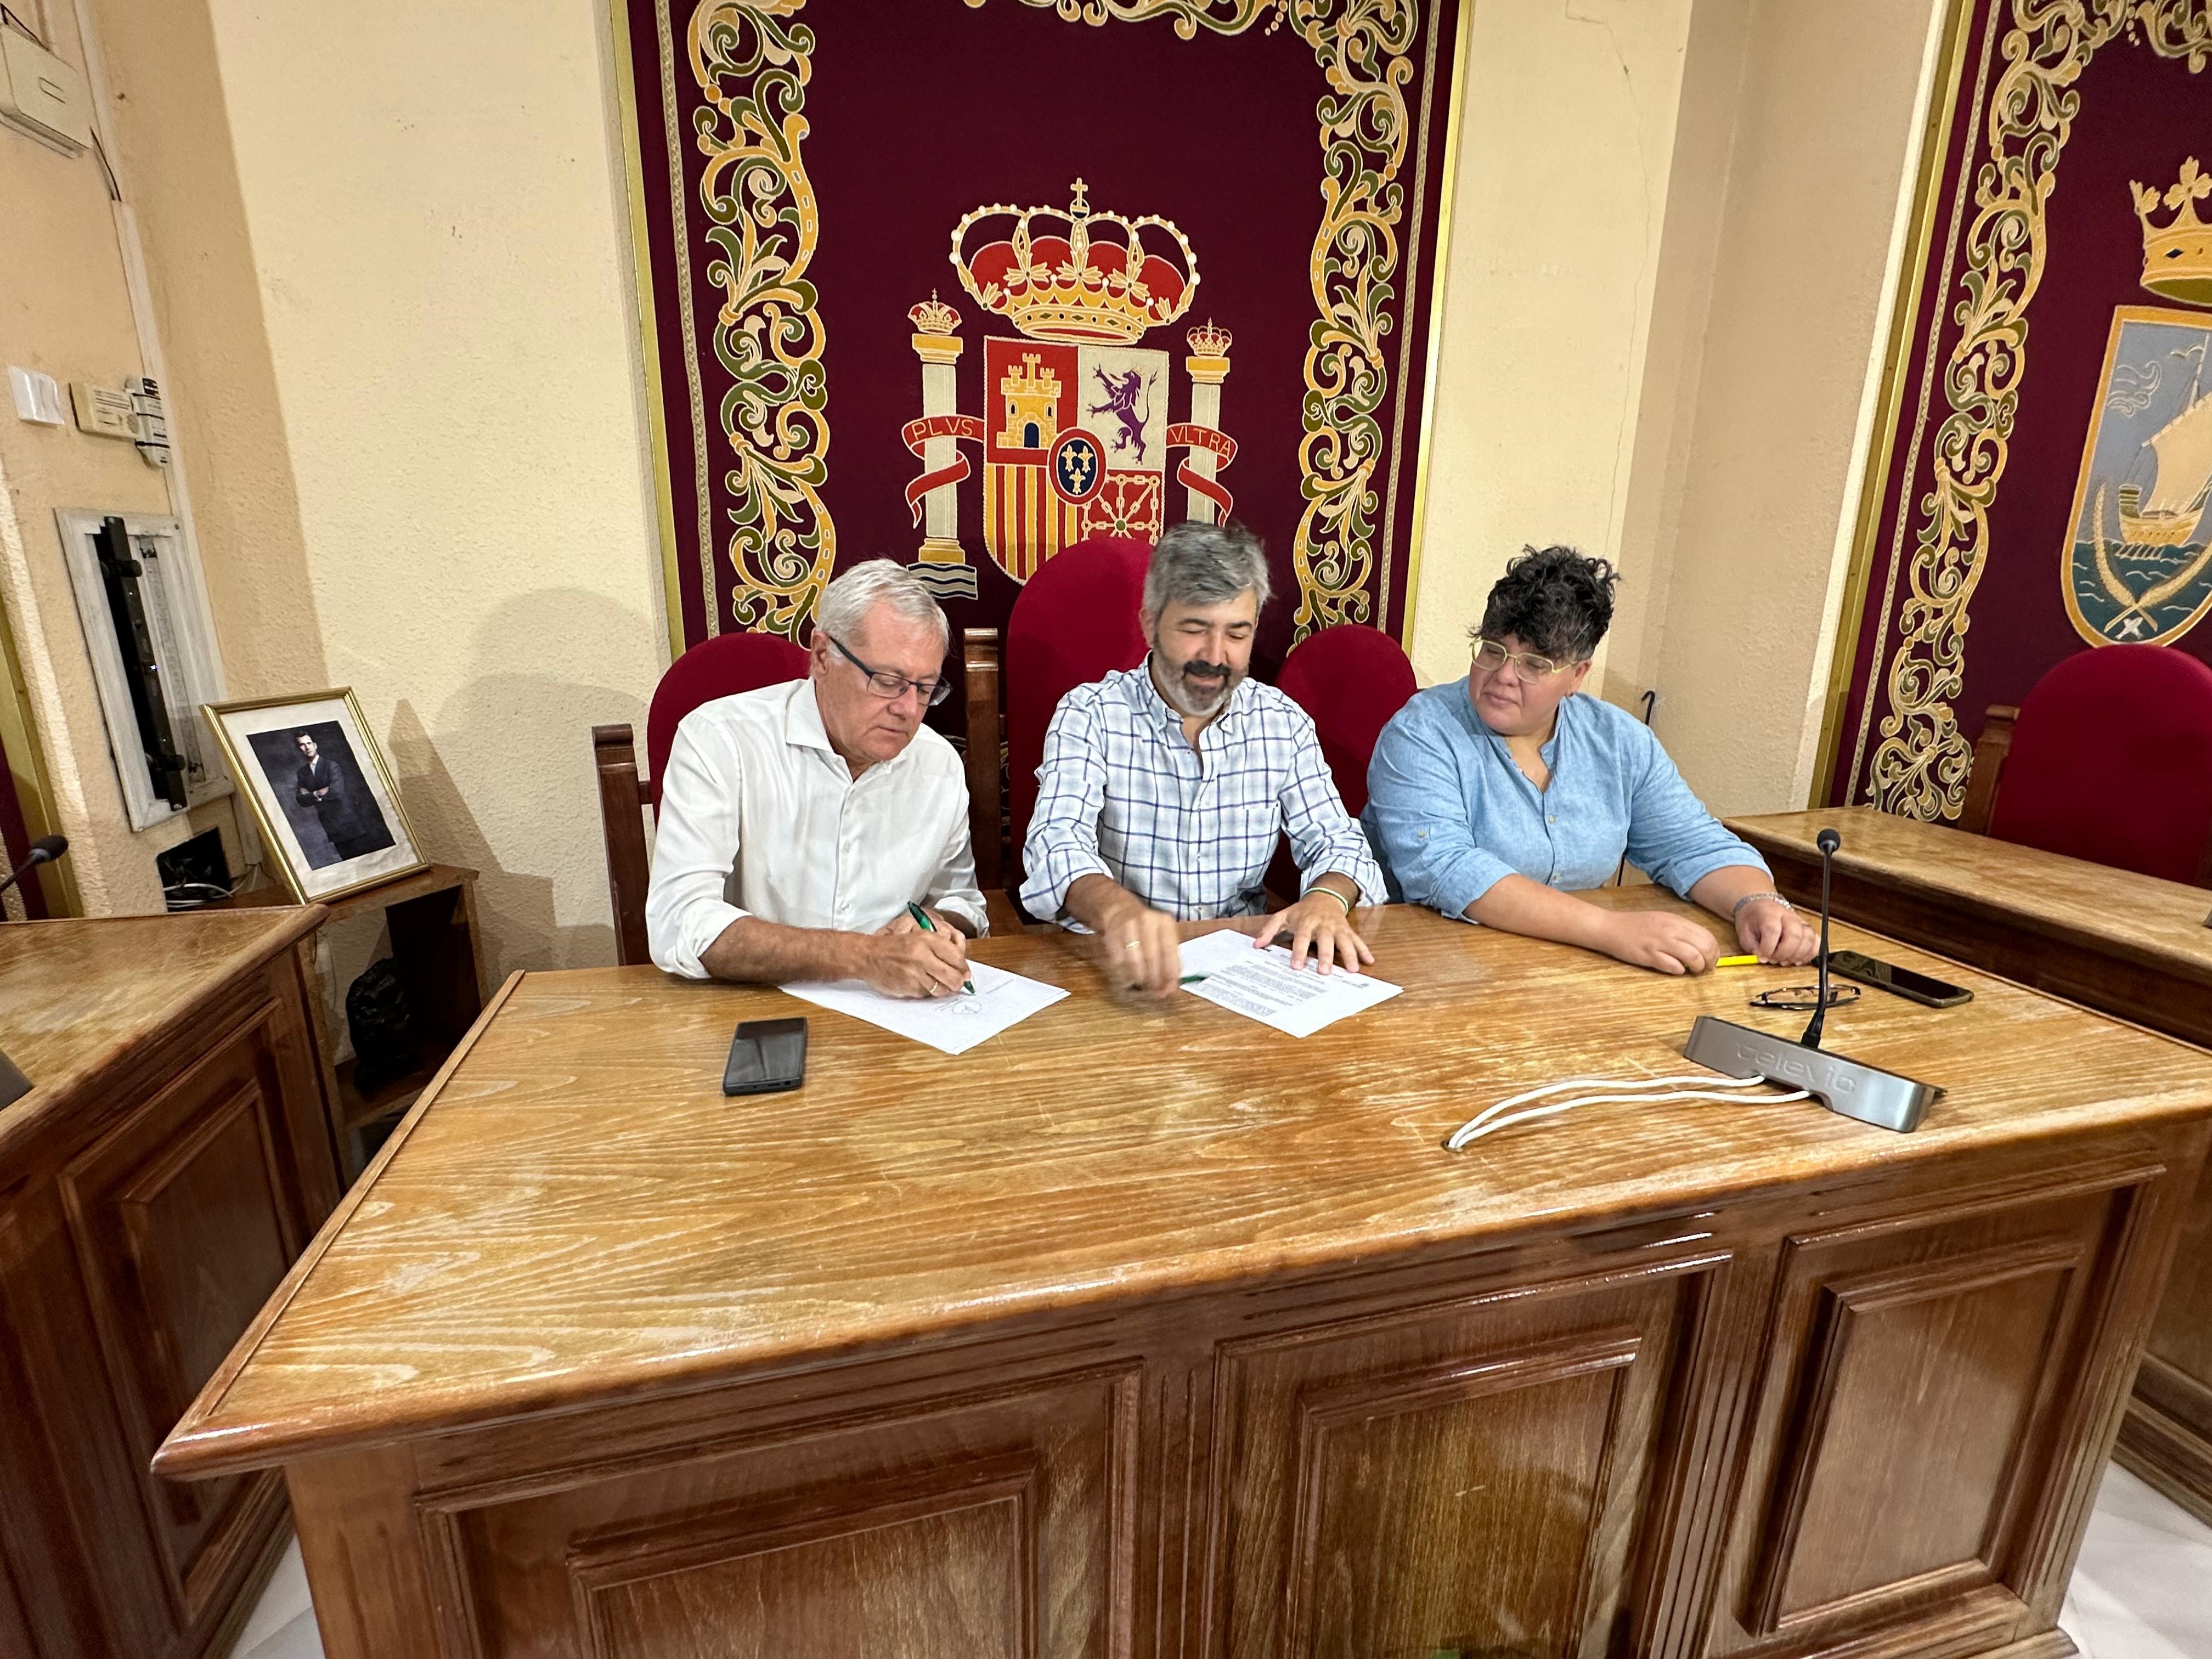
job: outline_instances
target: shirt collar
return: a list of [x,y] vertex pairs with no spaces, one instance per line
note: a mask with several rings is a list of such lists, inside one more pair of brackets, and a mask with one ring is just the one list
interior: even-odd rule
[[799,682],[787,702],[785,720],[785,737],[787,744],[836,753],[821,718],[811,676]]

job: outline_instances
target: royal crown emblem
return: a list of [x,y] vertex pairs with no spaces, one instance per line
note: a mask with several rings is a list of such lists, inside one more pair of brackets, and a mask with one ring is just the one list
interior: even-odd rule
[[1218,476],[1235,458],[1237,444],[1219,429],[1221,391],[1230,372],[1231,331],[1211,320],[1186,332],[1187,418],[1170,418],[1174,387],[1170,352],[1135,343],[1188,311],[1200,282],[1194,249],[1177,227],[1153,215],[1133,218],[1091,210],[1081,179],[1074,180],[1069,210],[981,206],[961,217],[952,234],[952,258],[966,290],[986,312],[1009,320],[1019,333],[982,339],[983,416],[959,412],[957,367],[963,352],[959,310],[934,294],[907,312],[921,371],[923,415],[903,428],[903,441],[924,467],[905,489],[910,513],[925,532],[914,569],[939,598],[976,599],[976,572],[960,538],[959,487],[975,472],[960,446],[982,449],[982,540],[1000,570],[1021,583],[1060,550],[1091,535],[1157,538],[1170,512],[1170,452],[1186,451],[1171,471],[1183,518],[1225,522],[1234,503]]
[[[2212,193],[2212,176],[2203,172],[2196,157],[2185,159],[2175,184],[2162,192],[2131,180],[2130,188],[2143,234],[2144,256],[2141,285],[2154,294],[2192,305],[2212,306],[2212,227],[2199,217],[2196,204]],[[2153,224],[2152,214],[2162,204],[2172,216],[2164,224]]]
[[1167,220],[1149,215],[1133,219],[1088,207],[1085,181],[1076,179],[1068,210],[996,204],[977,208],[963,216],[952,232],[951,258],[965,289],[986,310],[1005,317],[1030,338],[1079,344],[1132,343],[1152,328],[1173,323],[1189,307],[1200,281],[1194,252],[1182,231]]

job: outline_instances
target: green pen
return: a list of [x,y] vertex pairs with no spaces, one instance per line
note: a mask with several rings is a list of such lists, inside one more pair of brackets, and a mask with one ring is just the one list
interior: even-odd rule
[[[933,933],[936,931],[933,922],[927,912],[916,903],[909,902],[907,907],[909,915],[922,931]],[[963,981],[963,993],[971,995],[976,994],[971,978]]]

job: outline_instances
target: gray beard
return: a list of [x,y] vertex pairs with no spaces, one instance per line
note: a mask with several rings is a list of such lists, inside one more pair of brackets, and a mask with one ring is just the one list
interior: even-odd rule
[[1177,674],[1165,698],[1181,714],[1194,718],[1210,718],[1224,709],[1243,677],[1231,672],[1217,691],[1201,696]]

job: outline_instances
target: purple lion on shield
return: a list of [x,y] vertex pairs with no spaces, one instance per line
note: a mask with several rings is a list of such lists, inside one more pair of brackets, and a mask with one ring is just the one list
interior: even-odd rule
[[1089,413],[1110,415],[1120,426],[1112,440],[1115,454],[1133,448],[1135,459],[1141,464],[1145,459],[1145,427],[1149,418],[1149,397],[1152,383],[1139,371],[1133,368],[1121,374],[1112,374],[1101,367],[1093,370],[1104,389],[1106,401],[1089,407]]

